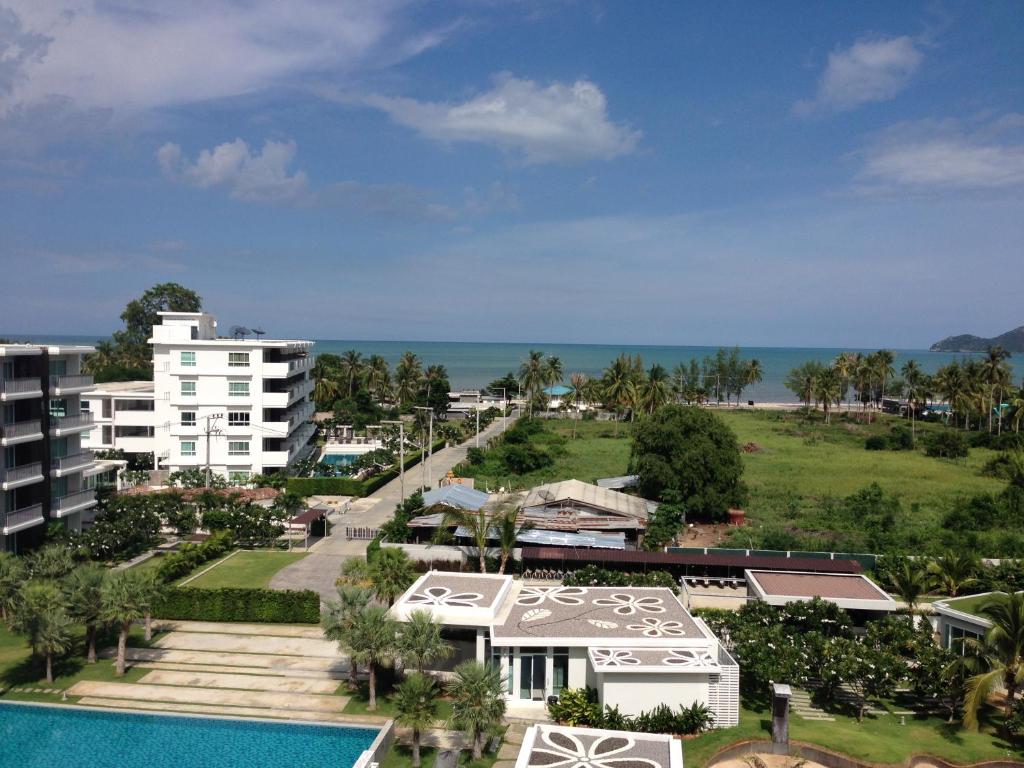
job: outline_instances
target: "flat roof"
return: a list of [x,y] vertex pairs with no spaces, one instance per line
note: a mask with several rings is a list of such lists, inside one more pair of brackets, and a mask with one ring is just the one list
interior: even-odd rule
[[721,665],[716,657],[706,647],[692,648],[652,648],[618,647],[611,648],[601,647],[590,647],[588,651],[588,656],[595,671],[611,674],[620,673],[690,673],[704,671],[718,674],[721,670]]
[[627,732],[593,728],[582,728],[543,724],[536,724],[527,729],[514,768],[557,768],[566,766],[584,768],[683,768],[683,751],[682,742],[670,735]]
[[84,345],[62,345],[28,344],[14,343],[16,344],[0,344],[0,356],[38,356],[45,350],[51,355],[80,354],[88,354],[95,351],[94,346]]
[[819,598],[835,603],[844,608],[894,611],[896,607],[895,601],[885,592],[863,574],[829,574],[783,571],[764,571],[746,570],[745,575],[749,587],[759,599],[774,605],[780,605],[789,602]]
[[689,566],[702,567],[728,567],[815,572],[822,573],[859,573],[863,567],[855,560],[837,560],[776,556],[654,552],[628,550],[623,552],[595,552],[587,550],[576,551],[568,548],[540,547],[528,547],[523,550],[523,560],[546,562],[554,564],[585,564],[589,562],[636,566],[655,566],[678,568]]
[[135,396],[148,395],[152,396],[154,393],[154,383],[151,381],[129,381],[127,382],[106,382],[94,384],[93,390],[83,393],[83,397],[91,394],[114,395],[123,393]]
[[502,602],[512,588],[512,576],[492,574],[468,574],[452,572],[431,571],[420,576],[396,602],[391,609],[396,618],[404,621],[414,610],[428,610],[439,623],[463,626],[488,626],[493,620]]

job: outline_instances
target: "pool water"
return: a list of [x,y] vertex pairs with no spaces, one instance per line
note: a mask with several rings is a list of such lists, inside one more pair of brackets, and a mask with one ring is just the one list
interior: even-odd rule
[[378,734],[374,729],[144,714],[103,712],[68,707],[0,704],[0,768],[236,768],[350,768]]
[[354,463],[357,458],[359,458],[359,454],[326,453],[322,455],[320,461],[327,464],[331,465],[336,471],[340,468],[349,466]]

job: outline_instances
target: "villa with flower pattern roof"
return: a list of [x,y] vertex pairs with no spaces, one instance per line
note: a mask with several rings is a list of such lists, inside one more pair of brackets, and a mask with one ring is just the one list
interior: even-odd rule
[[458,650],[454,662],[469,658],[499,666],[506,679],[506,696],[514,708],[542,710],[549,696],[557,696],[563,688],[595,688],[601,703],[617,707],[625,714],[633,715],[664,703],[674,708],[700,702],[710,707],[720,728],[738,723],[739,667],[702,620],[690,615],[670,588],[540,586],[526,584],[510,576],[454,573],[431,571],[418,579],[390,609],[398,620],[405,620],[416,610],[427,610],[442,627],[443,636]]

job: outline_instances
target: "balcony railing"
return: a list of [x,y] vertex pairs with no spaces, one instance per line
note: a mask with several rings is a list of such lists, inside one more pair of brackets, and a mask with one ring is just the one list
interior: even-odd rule
[[0,425],[0,437],[10,439],[26,437],[38,434],[41,435],[42,429],[41,420],[29,420],[7,424]]
[[41,386],[39,378],[30,378],[16,378],[0,380],[0,393],[5,395],[26,394],[37,392],[41,393]]
[[83,451],[78,453],[62,457],[54,458],[51,461],[51,469],[59,471],[67,471],[73,469],[87,466],[94,461],[94,455],[92,451]]
[[54,509],[59,512],[69,510],[87,503],[95,501],[95,492],[92,488],[71,493],[54,500]]
[[87,388],[92,387],[94,382],[91,375],[54,375],[50,376],[50,384],[51,388],[60,389],[68,389]]
[[58,416],[51,416],[51,427],[57,430],[67,430],[82,427],[88,427],[94,424],[93,414],[84,412],[76,415]]
[[35,462],[6,469],[4,477],[4,482],[9,483],[13,483],[35,478],[42,478],[42,466],[41,462]]
[[27,507],[4,514],[0,513],[0,517],[4,522],[4,531],[7,532],[16,527],[34,523],[39,523],[43,521],[42,510],[42,504],[38,504]]

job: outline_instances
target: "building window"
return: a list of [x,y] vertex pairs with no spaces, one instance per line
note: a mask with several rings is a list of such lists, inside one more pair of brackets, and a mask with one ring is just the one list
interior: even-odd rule
[[228,394],[232,397],[248,397],[250,393],[249,386],[249,382],[245,381],[241,382],[228,382]]
[[193,351],[182,351],[180,354],[180,362],[182,367],[196,367],[196,353]]
[[192,411],[181,412],[181,426],[188,427],[196,427],[196,412]]
[[228,478],[230,483],[234,485],[248,485],[250,477],[250,472],[245,470],[228,471]]
[[229,367],[249,367],[249,353],[245,352],[230,352],[228,361]]
[[249,441],[229,441],[228,446],[228,453],[232,456],[245,456],[249,455]]
[[553,650],[553,664],[552,693],[557,696],[563,688],[567,687],[568,682],[569,658],[569,649],[566,647],[555,647]]
[[250,412],[228,412],[228,422],[229,426],[250,426]]
[[196,441],[180,441],[180,455],[183,457],[196,457]]
[[81,412],[86,413],[91,413],[91,406],[90,401],[86,400],[80,400],[80,408]]
[[180,393],[182,397],[196,397],[196,381],[180,381]]
[[51,399],[49,402],[49,413],[51,417],[57,418],[66,416],[68,408],[66,399]]

